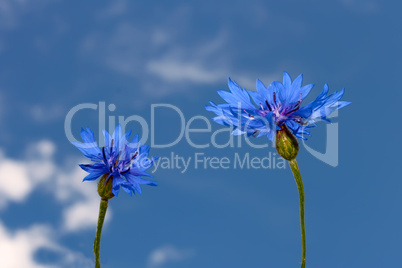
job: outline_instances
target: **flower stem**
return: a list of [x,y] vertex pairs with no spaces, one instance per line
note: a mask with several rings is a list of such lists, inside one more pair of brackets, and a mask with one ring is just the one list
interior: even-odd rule
[[301,268],[305,268],[306,256],[306,241],[305,226],[304,213],[305,215],[304,208],[304,189],[303,184],[298,165],[296,159],[294,159],[289,161],[289,164],[294,175],[298,190],[299,194],[300,206],[300,222],[301,226],[302,246],[302,259]]
[[95,266],[95,268],[99,268],[101,267],[100,262],[100,242],[102,229],[108,205],[108,200],[106,199],[101,199],[99,211],[98,224],[97,223],[96,235],[94,243]]

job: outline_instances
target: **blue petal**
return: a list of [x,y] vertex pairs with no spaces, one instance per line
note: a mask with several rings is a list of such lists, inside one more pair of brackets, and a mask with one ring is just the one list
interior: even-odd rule
[[94,164],[80,164],[79,166],[84,170],[88,172],[98,172],[107,173],[108,171],[104,163],[96,163]]
[[138,169],[134,168],[130,170],[130,174],[137,176],[144,176],[151,177],[153,176],[149,174],[143,170]]
[[[121,185],[121,186],[125,192],[129,194],[131,197],[133,193],[133,190],[131,186],[132,185],[125,184]],[[135,196],[135,191],[134,194]]]
[[295,103],[301,99],[301,88],[303,77],[303,76],[301,73],[293,82],[289,89],[288,88],[287,97],[287,102],[285,103],[290,104]]
[[95,143],[94,133],[88,128],[85,130],[82,128],[80,133],[82,138],[85,143]]
[[113,176],[113,178],[112,193],[116,196],[118,195],[120,188],[120,186],[126,182],[121,176]]
[[302,101],[310,92],[311,90],[314,86],[314,84],[309,84],[301,88],[301,90],[300,90],[302,95],[301,96]]
[[118,153],[120,148],[120,139],[122,135],[122,128],[120,124],[119,123],[116,127],[112,137],[113,137],[114,143],[114,149],[115,149],[114,151]]
[[72,142],[72,144],[78,148],[83,154],[86,157],[90,159],[102,160],[103,159],[102,154],[102,152],[96,143],[84,143]]
[[269,109],[265,102],[268,102],[272,107],[273,101],[273,93],[274,93],[276,89],[271,85],[269,85],[267,89],[264,84],[258,79],[257,79],[256,83],[257,93],[250,91],[249,93],[252,97],[255,103],[260,106],[262,104],[265,109]]
[[144,145],[139,148],[139,152],[140,154],[144,154],[148,155],[150,148],[150,146],[148,145]]
[[236,107],[240,106],[246,109],[255,109],[254,105],[251,102],[250,97],[245,89],[241,89],[236,82],[232,81],[229,77],[228,81],[228,85],[230,89],[230,92],[219,90],[218,93],[230,106]]
[[283,73],[283,84],[285,88],[290,88],[292,83],[292,81],[290,76],[285,70]]
[[139,137],[137,133],[133,138],[130,143],[137,144],[139,140]]
[[142,194],[142,190],[139,184],[137,183],[132,183],[132,184],[131,186],[135,193],[136,192],[140,194]]
[[302,83],[303,79],[303,74],[301,74],[292,82],[292,86],[291,86],[293,90],[294,91],[299,90],[297,89],[301,88]]
[[[287,95],[287,91],[283,84],[277,81],[275,81],[271,83],[271,90],[276,93],[276,104],[285,104],[287,99],[286,100]],[[274,99],[272,103],[275,103]]]
[[105,130],[103,130],[104,139],[106,148],[109,148],[110,149],[112,138],[110,134]]
[[82,180],[85,181],[90,181],[95,180],[104,174],[103,172],[92,172],[94,173],[90,173]]

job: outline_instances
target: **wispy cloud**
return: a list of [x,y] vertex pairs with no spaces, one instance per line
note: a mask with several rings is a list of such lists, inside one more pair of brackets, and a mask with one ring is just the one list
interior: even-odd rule
[[149,256],[148,261],[148,266],[151,268],[162,267],[166,264],[172,262],[179,262],[187,259],[193,257],[195,253],[194,250],[186,249],[179,249],[174,246],[170,245],[164,245],[152,251]]
[[[220,32],[213,38],[203,40],[192,46],[183,46],[171,40],[171,35],[165,34],[171,30],[158,27],[147,32],[139,29],[128,23],[124,23],[119,25],[110,37],[106,37],[104,33],[95,33],[88,36],[82,44],[82,52],[88,57],[95,56],[94,60],[101,60],[104,65],[122,75],[134,78],[141,83],[142,90],[147,94],[162,97],[175,92],[188,92],[193,85],[208,85],[225,81],[229,75],[236,80],[244,82],[244,87],[255,88],[255,73],[244,71],[240,76],[238,68],[234,68],[229,53],[225,53],[225,47],[229,46],[230,41],[226,33]],[[97,58],[96,55],[102,55],[102,58]],[[270,74],[263,76],[271,78]]]
[[[83,256],[81,253],[72,251],[62,246],[56,241],[57,235],[51,227],[46,225],[33,225],[26,229],[21,229],[13,231],[8,229],[1,221],[0,224],[0,258],[2,267],[46,268],[55,267],[55,264],[59,267],[93,267],[92,261]],[[46,250],[57,254],[59,257],[56,263],[50,264],[45,264],[39,263],[36,257],[37,250]]]
[[48,180],[53,172],[55,167],[51,159],[54,151],[54,147],[53,143],[44,140],[30,146],[27,151],[27,156],[25,161],[12,159],[5,156],[4,151],[0,156],[0,208],[5,208],[9,202],[23,202],[26,198],[35,188],[39,184],[45,180]]
[[150,94],[155,97],[162,97],[173,92],[188,92],[192,85],[214,84],[227,79],[228,74],[238,72],[237,66],[233,65],[230,48],[231,37],[229,32],[224,27],[214,30],[215,34],[198,38],[189,43],[183,42],[192,30],[185,21],[191,19],[192,8],[177,7],[165,15],[159,23],[148,25],[144,23],[140,27],[129,19],[112,22],[114,25],[106,31],[95,31],[89,34],[83,39],[80,51],[84,59],[100,63],[119,74],[133,79],[140,84],[143,93]]
[[178,60],[174,59],[151,60],[147,65],[147,70],[151,73],[155,74],[164,80],[171,82],[184,82],[207,83],[213,83],[218,81],[225,76],[225,73],[219,70],[217,71],[209,70],[200,65],[198,62],[183,62]]
[[[196,45],[188,47],[173,45],[171,44],[167,50],[159,56],[156,55],[147,59],[146,70],[151,74],[155,75],[166,82],[175,83],[183,83],[188,82],[206,84],[215,83],[227,76],[228,70],[227,65],[229,60],[226,55],[222,53],[225,46],[227,46],[228,40],[227,35],[223,32],[211,39],[205,40]],[[160,30],[156,30],[156,32],[161,32]]]
[[28,113],[27,113],[35,122],[42,123],[46,123],[54,121],[64,117],[65,115],[65,110],[63,106],[61,105],[54,104],[50,105],[50,104],[43,105],[35,104],[37,105],[32,105],[27,107]]
[[[18,161],[7,160],[3,159],[0,164],[0,178],[2,178],[0,181],[0,207],[5,207],[9,201],[14,201],[19,202],[25,199],[28,193],[32,190],[33,186],[29,178],[28,171],[24,164]],[[8,178],[12,178],[12,184],[10,181]]]
[[[95,227],[97,222],[99,203],[99,197],[97,193],[96,183],[85,183],[81,181],[87,174],[79,168],[77,164],[73,165],[74,166],[67,167],[56,176],[56,180],[51,187],[54,189],[54,193],[56,197],[61,203],[65,205],[63,212],[63,229],[68,232],[72,232]],[[108,223],[112,216],[112,209],[108,208],[108,215],[104,221]],[[65,171],[68,169],[72,170],[69,172]]]
[[[43,265],[37,262],[35,255],[39,250],[44,249],[56,253],[61,256],[57,260],[57,267],[92,267],[92,263],[81,254],[72,251],[62,246],[56,239],[69,234],[89,227],[94,228],[97,222],[97,215],[99,200],[96,189],[96,183],[83,183],[82,179],[86,174],[78,166],[76,161],[68,161],[62,166],[56,164],[54,157],[56,150],[55,144],[47,140],[31,143],[25,151],[25,156],[22,160],[10,158],[2,151],[0,158],[0,208],[5,211],[11,202],[16,202],[23,206],[24,202],[31,193],[39,189],[46,190],[57,200],[61,210],[63,219],[61,225],[39,224],[33,223],[28,229],[10,230],[0,221],[0,254],[1,264],[5,267],[25,267],[29,268],[46,267],[56,267],[52,265]],[[107,222],[111,217],[110,210],[108,212]]]
[[[66,166],[58,166],[54,160],[54,156],[56,149],[55,144],[47,140],[43,140],[32,144],[26,150],[26,156],[24,160],[18,160],[7,157],[3,152],[0,158],[0,208],[4,210],[10,202],[17,202],[22,204],[30,194],[39,188],[48,190],[60,204],[63,210],[63,230],[70,232],[96,226],[97,220],[97,211],[99,203],[99,196],[97,195],[96,184],[92,183],[83,183],[82,180],[86,174],[78,166],[76,161],[64,164]],[[111,217],[111,209],[106,220],[109,221]]]
[[[184,7],[177,7],[165,15],[156,23],[148,25],[144,23],[140,26],[129,19],[121,19],[116,22],[111,20],[112,26],[105,31],[94,31],[90,33],[83,39],[80,50],[83,59],[99,63],[120,75],[133,79],[139,86],[135,89],[142,91],[143,94],[161,98],[172,93],[190,93],[193,86],[220,84],[230,76],[236,80],[246,81],[245,87],[254,88],[257,73],[250,68],[245,69],[242,65],[235,64],[238,52],[233,45],[237,37],[224,25],[218,27],[207,36],[197,36],[194,40],[188,41],[187,37],[193,30],[187,20],[191,21],[194,10]],[[262,14],[258,20],[266,20],[266,14]],[[263,77],[271,77],[266,72]],[[259,9],[254,6],[252,10]]]

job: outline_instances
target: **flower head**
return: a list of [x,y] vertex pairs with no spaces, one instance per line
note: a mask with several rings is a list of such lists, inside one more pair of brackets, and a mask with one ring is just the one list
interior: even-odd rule
[[96,142],[94,137],[94,133],[88,128],[85,130],[81,128],[81,136],[84,143],[72,142],[85,156],[93,161],[93,164],[81,164],[80,167],[90,173],[82,180],[87,181],[95,180],[100,177],[104,176],[102,180],[104,185],[111,183],[111,188],[113,195],[117,196],[121,187],[129,194],[142,193],[140,184],[144,184],[156,186],[156,182],[143,179],[140,176],[152,176],[145,172],[153,163],[157,158],[148,159],[149,146],[145,145],[141,145],[138,141],[138,134],[130,142],[128,139],[132,132],[130,131],[123,135],[121,126],[119,124],[115,129],[112,137],[105,129],[103,132],[105,145],[101,149]]
[[234,127],[233,135],[245,134],[259,137],[266,135],[271,141],[275,136],[276,131],[281,129],[281,126],[285,124],[297,138],[306,139],[304,135],[309,135],[308,129],[314,126],[317,120],[331,121],[326,117],[333,112],[351,103],[340,100],[344,93],[344,90],[328,95],[328,86],[326,83],[323,90],[315,100],[305,106],[301,106],[302,102],[309,93],[314,85],[310,84],[302,87],[302,74],[297,77],[293,82],[287,72],[284,72],[283,83],[276,81],[272,82],[267,88],[258,78],[256,85],[257,91],[250,91],[240,88],[240,86],[229,78],[228,84],[231,92],[219,90],[218,93],[227,103],[217,105],[210,101],[211,106],[206,106],[206,110],[215,112],[217,116],[212,119],[220,124]]

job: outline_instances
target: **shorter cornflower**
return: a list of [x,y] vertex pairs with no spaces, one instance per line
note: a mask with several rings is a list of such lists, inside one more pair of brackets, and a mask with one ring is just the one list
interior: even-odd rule
[[92,160],[94,164],[81,164],[80,167],[89,173],[83,180],[86,181],[91,181],[102,177],[101,181],[104,185],[109,184],[113,195],[117,196],[121,188],[131,195],[142,192],[140,185],[145,184],[153,186],[157,185],[155,181],[146,180],[141,178],[141,176],[152,176],[146,172],[158,158],[148,159],[149,150],[149,146],[140,144],[137,135],[130,141],[128,139],[132,132],[130,131],[123,135],[121,125],[118,125],[115,130],[112,136],[105,130],[103,131],[105,144],[101,149],[94,139],[94,134],[89,128],[81,130],[81,136],[84,143],[73,142],[74,145],[82,152],[84,156]]

